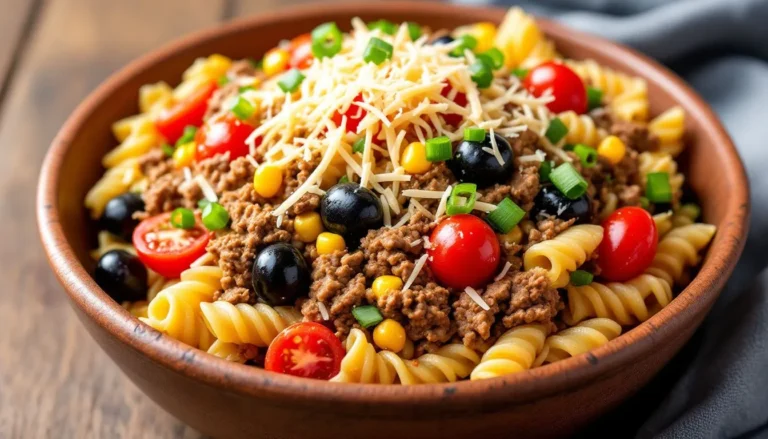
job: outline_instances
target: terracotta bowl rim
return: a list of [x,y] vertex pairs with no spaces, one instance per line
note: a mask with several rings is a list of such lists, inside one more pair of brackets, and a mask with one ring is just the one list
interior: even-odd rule
[[466,15],[469,19],[489,20],[505,12],[499,8],[398,1],[382,3],[347,3],[327,5],[305,5],[237,20],[188,35],[163,46],[136,60],[109,77],[78,106],[53,140],[41,170],[36,205],[40,235],[51,266],[76,307],[129,349],[134,349],[153,361],[190,378],[224,390],[253,396],[320,402],[376,403],[391,405],[436,403],[464,405],[498,403],[511,400],[527,400],[555,395],[614,374],[624,365],[637,361],[645,355],[650,355],[659,341],[681,329],[699,312],[703,312],[715,299],[735,265],[744,244],[749,216],[749,188],[743,165],[728,134],[709,106],[680,78],[653,60],[632,50],[601,38],[575,31],[547,20],[538,20],[544,33],[578,40],[578,44],[611,58],[617,58],[649,79],[663,83],[677,101],[686,104],[690,117],[705,120],[710,127],[705,131],[729,156],[727,176],[736,188],[729,198],[728,212],[717,232],[731,237],[713,246],[700,272],[687,288],[659,313],[611,342],[586,354],[520,373],[487,380],[416,386],[380,386],[360,384],[340,384],[296,378],[226,361],[200,352],[139,322],[100,289],[76,257],[59,222],[57,190],[63,159],[72,139],[86,124],[94,109],[137,73],[165,60],[180,49],[192,47],[215,37],[274,21],[288,22],[298,17],[333,16],[340,14],[385,14],[393,9],[420,14],[453,13]]

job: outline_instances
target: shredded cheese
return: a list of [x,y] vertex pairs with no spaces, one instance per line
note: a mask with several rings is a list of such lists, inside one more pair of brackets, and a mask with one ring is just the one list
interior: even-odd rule
[[403,290],[407,290],[412,284],[416,279],[423,267],[427,263],[428,254],[424,253],[415,263],[414,268],[412,272],[402,289]]
[[469,286],[465,288],[465,293],[476,303],[484,310],[489,312],[490,307],[482,298],[473,288]]
[[450,184],[443,193],[440,199],[435,215],[435,220],[437,220],[445,213],[448,199],[452,191],[453,188]]
[[502,279],[507,274],[511,267],[511,263],[508,261],[506,261],[504,266],[502,270],[493,280],[498,281]]
[[474,205],[474,210],[478,210],[486,213],[490,213],[491,212],[497,208],[497,205],[496,205],[489,203],[478,201],[476,201]]
[[218,197],[214,189],[210,183],[200,174],[199,174],[194,177],[194,180],[198,185],[203,193],[204,197],[210,202],[213,203],[218,201]]
[[191,171],[189,167],[184,167],[183,170],[184,177],[186,182],[191,182],[193,178],[192,175]]
[[546,153],[540,149],[537,149],[534,154],[517,157],[519,162],[542,162],[546,160]]
[[417,189],[402,190],[402,194],[407,197],[412,198],[438,199],[442,198],[444,191],[421,190]]
[[326,307],[324,303],[317,301],[317,306],[323,320],[330,320],[330,316]]
[[388,227],[392,227],[391,218],[391,213],[389,205],[384,195],[379,195],[382,206],[384,221],[384,226]]
[[246,155],[245,157],[254,168],[258,168],[259,166],[259,164],[256,160],[252,155]]

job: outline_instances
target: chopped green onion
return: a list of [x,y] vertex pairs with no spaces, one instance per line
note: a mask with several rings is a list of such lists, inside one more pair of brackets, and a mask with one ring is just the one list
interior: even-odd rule
[[229,222],[230,218],[226,209],[220,204],[216,202],[210,202],[203,208],[202,215],[202,222],[206,228],[212,231],[223,229]]
[[409,35],[412,41],[414,41],[418,39],[422,34],[422,30],[421,26],[417,23],[413,22],[407,22],[407,24]]
[[647,180],[645,194],[649,201],[655,203],[667,203],[672,201],[672,192],[669,179],[669,174],[665,172],[653,172],[646,175]]
[[384,33],[390,35],[395,35],[398,29],[397,25],[387,20],[382,19],[372,22],[368,23],[368,29],[372,30],[379,29]]
[[431,162],[449,160],[452,155],[452,145],[450,139],[446,136],[440,136],[432,139],[428,139],[425,146],[426,150],[426,159]]
[[179,147],[179,146],[193,141],[198,129],[196,126],[191,125],[187,125],[184,129],[182,136],[176,141],[175,147]]
[[512,74],[522,80],[523,79],[528,75],[529,70],[524,68],[517,68],[512,70]]
[[174,152],[174,147],[168,144],[165,144],[161,146],[161,148],[164,154],[169,157],[172,157]]
[[579,157],[581,164],[585,167],[590,168],[596,165],[598,161],[598,155],[597,150],[593,148],[586,145],[580,144],[576,144],[573,149],[573,152]]
[[230,80],[226,75],[222,75],[222,76],[218,78],[217,83],[218,86],[223,86],[229,83],[230,81]]
[[353,145],[352,151],[356,153],[362,153],[364,152],[365,144],[365,138],[359,138],[361,139],[356,140]]
[[197,204],[198,206],[201,210],[205,208],[211,202],[207,199],[203,198],[204,199],[199,200]]
[[464,128],[464,140],[468,141],[477,142],[481,142],[485,139],[486,135],[486,131],[484,129],[475,127]]
[[347,175],[343,175],[338,181],[339,184],[346,183],[348,183],[350,181]]
[[241,120],[246,120],[252,117],[256,111],[255,107],[247,100],[241,96],[239,96],[236,102],[233,106],[231,110],[236,117]]
[[553,144],[556,144],[566,136],[568,132],[567,126],[556,116],[551,122],[545,133],[545,137]]
[[177,208],[171,213],[170,220],[171,225],[176,228],[183,229],[192,229],[195,225],[195,217],[193,211],[189,209],[183,208]]
[[384,320],[379,310],[375,306],[369,305],[359,306],[352,309],[352,314],[361,326],[365,328],[369,328],[376,325]]
[[552,183],[569,199],[577,199],[585,193],[588,186],[587,182],[576,170],[570,163],[564,163],[552,170],[549,176]]
[[570,275],[570,281],[571,285],[576,286],[583,286],[591,284],[594,278],[593,274],[584,270],[575,270]]
[[[477,186],[473,183],[461,183],[454,187],[449,197],[446,207],[446,211],[447,215],[465,214],[469,213],[473,210],[477,195]],[[459,204],[460,200],[459,199],[460,196],[466,196],[467,200],[463,204]]]
[[640,207],[646,210],[648,210],[650,207],[650,203],[648,199],[648,198],[644,197],[640,197],[639,201],[640,203]]
[[279,87],[286,93],[291,93],[297,90],[305,78],[304,74],[302,74],[299,70],[294,68],[284,74],[282,78],[278,82]]
[[245,86],[239,87],[238,92],[239,93],[241,94],[247,91],[253,90],[257,90],[256,89],[255,87],[251,85],[249,85]]
[[539,174],[540,182],[544,183],[550,181],[550,174],[553,168],[553,161],[543,161],[540,166],[539,170]]
[[500,202],[494,210],[489,213],[487,219],[496,229],[502,233],[507,233],[522,220],[526,213],[526,212],[509,198],[507,197]]
[[490,63],[495,71],[503,67],[505,58],[503,53],[499,49],[494,47],[483,53],[479,55],[490,60]]
[[488,88],[493,80],[493,71],[492,67],[488,62],[488,61],[482,58],[477,58],[469,67],[469,71],[471,78],[476,84],[479,89]]
[[592,110],[601,106],[602,104],[603,93],[602,90],[588,86],[586,90],[587,94],[588,104],[588,109]]
[[463,34],[455,40],[459,42],[457,47],[450,52],[450,56],[458,57],[463,55],[465,50],[473,50],[477,45],[477,39],[472,36],[468,34]]
[[393,46],[390,44],[376,37],[372,37],[369,42],[364,52],[363,56],[364,62],[372,62],[378,66],[386,60],[391,58],[393,53]]
[[341,51],[343,37],[341,32],[335,22],[327,22],[316,27],[311,34],[312,39],[311,48],[313,55],[317,58],[332,57]]

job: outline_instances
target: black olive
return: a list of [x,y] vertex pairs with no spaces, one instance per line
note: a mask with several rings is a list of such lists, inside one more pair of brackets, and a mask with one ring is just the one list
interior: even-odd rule
[[299,250],[287,243],[277,243],[264,248],[258,255],[253,266],[252,281],[255,292],[261,300],[272,306],[285,305],[293,305],[295,300],[308,294],[310,282],[310,273],[306,262]]
[[147,300],[147,270],[137,257],[123,250],[111,250],[102,255],[97,264],[94,276],[95,282],[117,302]]
[[591,202],[589,197],[586,193],[580,197],[574,200],[569,199],[558,189],[551,185],[544,185],[534,200],[534,206],[530,212],[530,217],[537,221],[549,217],[555,217],[566,221],[576,217],[576,224],[587,223],[590,221],[591,213]]
[[475,183],[478,188],[485,188],[497,183],[506,183],[511,177],[514,170],[513,160],[514,156],[511,146],[506,139],[494,133],[496,143],[503,160],[504,164],[500,164],[495,155],[483,150],[483,148],[492,148],[490,133],[488,133],[482,142],[464,140],[460,142],[455,151],[452,159],[446,163],[458,180],[465,182]]
[[369,230],[383,227],[383,209],[378,197],[369,190],[355,183],[350,182],[338,184],[330,188],[322,198],[320,211],[323,224],[327,230],[344,236],[347,246],[351,248],[357,248],[360,239],[366,235]]
[[131,236],[139,221],[133,218],[133,213],[144,210],[145,206],[144,202],[139,194],[133,193],[125,193],[110,200],[106,205],[100,220],[101,228],[110,232],[122,238],[127,241],[131,241]]
[[430,42],[430,44],[435,45],[444,45],[452,43],[455,39],[448,35],[446,35],[435,39]]

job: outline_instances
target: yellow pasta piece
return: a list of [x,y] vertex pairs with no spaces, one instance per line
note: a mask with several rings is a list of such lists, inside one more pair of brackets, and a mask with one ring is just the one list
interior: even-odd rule
[[587,115],[579,115],[572,111],[569,111],[558,114],[558,118],[563,122],[568,129],[568,132],[565,139],[567,144],[582,144],[593,147],[597,147],[601,140],[606,137],[607,133],[603,130],[598,128],[592,118]]
[[570,272],[576,270],[593,253],[600,243],[603,237],[603,231],[602,226],[587,224],[572,227],[550,240],[544,241],[531,246],[523,255],[525,269],[529,270],[538,267],[545,269],[553,287],[560,288],[568,284]]
[[685,128],[685,112],[680,106],[675,106],[656,117],[649,122],[648,127],[650,132],[658,137],[660,144],[660,151],[669,154],[673,157],[678,156],[684,149],[683,139]]
[[638,168],[643,187],[645,187],[647,179],[647,174],[657,172],[666,172],[669,176],[669,181],[673,196],[673,200],[678,200],[682,192],[682,186],[684,182],[684,175],[678,172],[677,163],[670,154],[662,152],[643,152],[638,155]]
[[544,343],[549,331],[546,326],[539,324],[528,324],[512,328],[503,334],[483,355],[480,362],[471,373],[471,380],[486,379],[518,372],[529,369],[533,366],[536,359],[544,348]]
[[714,236],[717,228],[713,225],[697,223],[672,229],[658,244],[656,255],[646,273],[650,274],[665,280],[668,284],[673,285],[681,280],[686,268],[696,266],[700,261],[698,253],[706,247]]
[[621,326],[617,323],[607,318],[596,318],[584,321],[573,327],[566,329],[548,337],[545,342],[545,349],[547,353],[544,363],[550,363],[571,357],[576,356],[597,348],[607,343],[621,334],[622,330]]
[[609,106],[613,114],[622,120],[631,121],[647,121],[649,109],[649,104],[646,81],[638,78],[631,84],[620,94],[612,98],[609,102]]
[[90,189],[85,198],[85,205],[90,211],[92,218],[96,219],[100,217],[104,208],[109,200],[128,191],[129,188],[142,177],[138,164],[138,158],[129,158],[113,168],[108,170],[100,180]]
[[539,42],[543,40],[543,36],[533,17],[527,14],[520,7],[512,7],[507,13],[498,28],[495,39],[495,46],[499,48],[505,55],[505,65],[508,67],[514,67],[518,66],[528,57]]
[[223,342],[241,344],[251,344],[261,347],[268,346],[278,333],[291,324],[301,320],[301,314],[293,307],[273,307],[260,303],[254,305],[242,304],[234,305],[225,301],[217,301],[212,303],[201,303],[200,306],[205,324],[216,337]]

